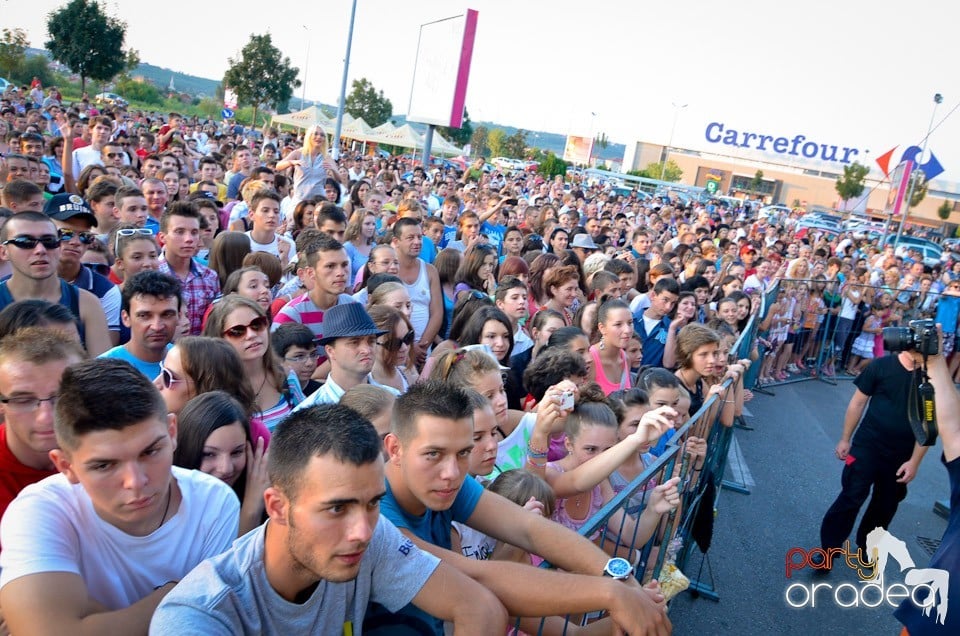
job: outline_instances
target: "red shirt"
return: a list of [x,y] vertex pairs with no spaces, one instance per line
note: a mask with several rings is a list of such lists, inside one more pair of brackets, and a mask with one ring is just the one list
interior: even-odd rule
[[40,470],[24,465],[16,457],[8,446],[5,425],[0,423],[0,517],[4,513],[7,507],[23,488],[59,472],[55,470]]
[[165,123],[160,129],[157,134],[157,139],[159,143],[159,147],[158,149],[161,153],[167,150],[169,146],[169,142],[174,138],[172,136],[167,142],[159,141],[163,136],[172,130],[171,126]]

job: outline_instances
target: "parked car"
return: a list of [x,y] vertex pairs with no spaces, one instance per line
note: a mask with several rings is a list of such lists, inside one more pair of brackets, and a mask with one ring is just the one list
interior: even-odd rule
[[769,205],[760,208],[757,215],[759,220],[766,220],[772,224],[776,224],[787,217],[793,211],[790,207],[782,205]]
[[102,103],[120,106],[127,106],[128,102],[116,93],[108,92],[101,92],[95,96],[96,103]]

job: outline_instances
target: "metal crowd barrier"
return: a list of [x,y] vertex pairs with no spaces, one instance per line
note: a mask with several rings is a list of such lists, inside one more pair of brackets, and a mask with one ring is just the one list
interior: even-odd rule
[[[853,323],[854,329],[843,335],[839,329],[839,313],[833,322],[825,319],[816,323],[815,327],[805,335],[807,339],[813,339],[815,345],[802,362],[808,363],[808,368],[797,371],[785,370],[788,378],[759,383],[759,374],[764,356],[768,353],[768,348],[762,343],[764,333],[760,333],[759,346],[760,357],[750,371],[745,387],[757,392],[774,395],[771,389],[777,386],[814,380],[836,386],[838,380],[848,380],[854,377],[846,372],[853,343],[860,331],[859,319]],[[778,285],[765,291],[761,321],[765,319],[770,308],[776,301],[778,291],[781,286],[802,284],[811,285],[816,282],[824,282],[811,279],[783,279]],[[902,300],[911,299],[908,303],[898,303],[898,307],[910,306],[918,291],[913,289],[898,288],[884,291],[893,295],[895,302],[898,298]],[[900,324],[905,324],[909,319],[920,315],[920,309],[910,307],[909,313]],[[844,285],[877,291],[877,287],[869,284],[848,283]],[[941,294],[929,290],[928,295],[936,298]],[[838,363],[836,369],[830,368],[832,359]],[[801,326],[800,334],[806,330]],[[842,337],[844,342],[837,341]],[[753,380],[752,386],[748,380]]]
[[[721,487],[726,487],[723,477],[726,470],[729,450],[735,427],[723,425],[720,420],[721,402],[734,387],[732,380],[726,379],[722,385],[725,391],[709,397],[698,411],[679,429],[659,457],[580,528],[580,534],[589,538],[598,535],[595,542],[608,553],[623,557],[635,563],[635,575],[641,584],[656,578],[664,587],[663,572],[675,573],[673,565],[689,579],[688,591],[712,600],[719,600],[719,594],[712,583],[698,579],[703,565],[695,577],[688,569],[698,539],[703,544],[702,557],[705,563],[717,510],[718,497]],[[652,490],[651,479],[660,485],[675,475],[680,477],[681,504],[678,508],[661,518],[658,528],[649,540],[641,545],[625,531],[624,524],[611,529],[609,520],[620,510],[633,510],[636,517],[646,505]],[[743,331],[731,350],[737,352],[740,358],[748,357],[754,347],[758,325],[766,310],[763,305]],[[697,470],[686,451],[687,438],[694,435],[707,440],[707,452],[701,469]],[[589,614],[581,617],[566,617],[567,624],[584,625],[599,616]],[[545,633],[543,620],[537,634]],[[673,564],[668,565],[668,552],[673,558]],[[734,489],[749,495],[749,489]],[[552,567],[549,563],[543,562],[540,567]]]

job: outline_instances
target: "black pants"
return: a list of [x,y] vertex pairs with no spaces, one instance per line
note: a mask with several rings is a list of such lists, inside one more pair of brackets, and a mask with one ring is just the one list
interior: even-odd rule
[[886,457],[868,449],[859,448],[850,450],[850,456],[856,458],[844,467],[841,480],[842,491],[824,516],[821,526],[821,544],[823,548],[839,548],[849,536],[861,508],[873,489],[871,498],[856,533],[856,545],[866,554],[866,535],[878,526],[887,529],[895,514],[899,503],[907,494],[906,484],[898,483],[896,472],[905,460],[900,461]]

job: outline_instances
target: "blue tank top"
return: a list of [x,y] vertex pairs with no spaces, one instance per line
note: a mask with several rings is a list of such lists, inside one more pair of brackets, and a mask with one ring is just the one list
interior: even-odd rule
[[[59,304],[68,308],[74,316],[82,344],[85,346],[85,333],[79,310],[79,289],[74,285],[60,279],[60,285],[61,293]],[[9,279],[0,282],[0,310],[16,302],[9,290],[7,284]]]

